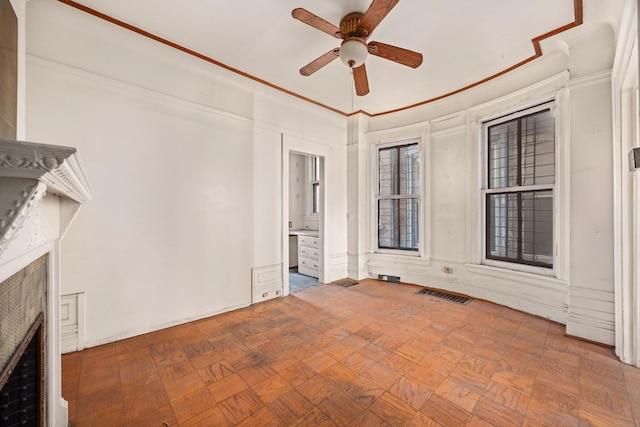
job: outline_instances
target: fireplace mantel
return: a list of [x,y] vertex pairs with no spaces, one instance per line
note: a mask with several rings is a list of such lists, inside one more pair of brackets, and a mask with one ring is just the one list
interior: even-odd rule
[[81,204],[91,200],[92,193],[79,157],[75,148],[42,144],[20,141],[0,139],[0,257],[17,234],[25,220],[40,202],[46,193],[55,194],[61,198],[60,207],[61,211],[60,228],[63,237]]

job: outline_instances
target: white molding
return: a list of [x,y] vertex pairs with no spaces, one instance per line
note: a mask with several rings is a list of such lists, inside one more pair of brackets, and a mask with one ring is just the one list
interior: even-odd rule
[[[471,115],[471,120],[476,120],[481,117],[481,121],[488,121],[499,117],[509,113],[510,109],[513,112],[521,109],[536,105],[550,99],[548,94],[554,93],[566,86],[571,76],[567,70],[562,72],[524,88],[501,97],[469,108],[468,111]],[[509,109],[508,105],[514,106]],[[523,106],[524,102],[529,103]]]
[[460,133],[466,132],[468,128],[468,124],[463,124],[461,125],[456,125],[452,127],[438,130],[431,131],[429,135],[431,138],[435,138],[444,137]]
[[567,82],[567,89],[574,89],[592,85],[610,80],[612,75],[612,69],[601,71],[575,79],[572,79]]
[[556,290],[565,289],[565,294],[568,283],[565,281],[549,276],[529,273],[484,265],[466,264],[466,267],[469,272],[480,275],[505,280],[516,281],[520,283],[525,283],[532,286],[548,288]]
[[283,296],[283,278],[282,263],[265,266],[252,268],[252,303],[256,303]]
[[[332,182],[331,175],[325,172],[330,169],[331,164],[336,161],[334,154],[334,150],[332,146],[307,139],[281,133],[281,213],[282,234],[281,241],[281,257],[283,265],[286,263],[288,271],[289,243],[289,160],[291,153],[301,154],[321,157],[320,164],[320,213],[318,217],[318,230],[320,241],[320,260],[319,282],[327,283],[333,280],[330,265],[330,254],[329,249],[331,245],[329,227],[330,229],[328,202],[328,194],[333,185],[339,185]],[[289,275],[285,274],[283,278],[283,297],[290,294],[289,282]]]
[[378,274],[397,275],[393,272],[403,271],[407,273],[419,274],[423,273],[425,269],[431,265],[431,260],[416,256],[410,256],[376,253],[370,253],[368,256],[368,260],[367,265],[369,273],[377,277]]
[[[84,348],[84,322],[85,318],[84,307],[85,292],[78,293],[68,294],[60,296],[60,305],[61,353],[66,353],[83,350]],[[63,315],[67,311],[69,316],[64,319]],[[66,310],[62,310],[66,306]]]
[[638,232],[638,187],[640,180],[637,172],[630,173],[627,164],[627,155],[630,149],[638,146],[638,11],[637,0],[627,0],[621,22],[611,79],[613,118],[613,203],[614,237],[615,350],[617,356],[624,362],[640,367],[640,338],[637,333],[640,329],[640,294],[638,290],[640,263],[637,256],[640,239]]
[[[61,216],[61,229],[63,236],[76,214],[80,204],[91,200],[93,195],[89,186],[83,166],[74,148],[11,140],[0,139],[0,184],[4,189],[22,187],[20,198],[13,200],[5,196],[0,209],[0,256],[16,236],[18,231],[32,211],[41,201],[46,192],[62,196],[63,200],[68,199],[73,203],[63,203],[65,208]],[[25,188],[25,183],[32,180],[34,184]]]
[[349,257],[348,253],[344,252],[345,253],[331,253],[331,276],[333,281],[349,277]]
[[359,254],[348,254],[348,268],[347,277],[353,279],[357,280],[361,280],[369,277],[368,271],[367,260],[367,253],[361,253]]
[[615,317],[613,307],[615,303],[615,296],[613,291],[603,291],[586,288],[571,284],[569,287],[569,291],[571,303],[568,309],[566,325],[566,330],[567,334],[598,342],[609,345],[615,345]]
[[[31,214],[34,208],[38,206],[45,194],[47,188],[45,184],[36,181],[33,185],[21,191],[21,197],[13,202],[13,205],[0,207],[4,209],[4,215],[0,220],[0,258],[12,240],[16,237],[20,229],[22,228],[25,221]],[[9,180],[4,180],[0,179],[0,185],[7,186],[14,183]]]
[[407,125],[382,129],[376,130],[366,131],[365,134],[367,142],[390,142],[394,141],[398,138],[407,139],[418,136],[427,130],[430,125],[430,121],[423,121],[415,123]]

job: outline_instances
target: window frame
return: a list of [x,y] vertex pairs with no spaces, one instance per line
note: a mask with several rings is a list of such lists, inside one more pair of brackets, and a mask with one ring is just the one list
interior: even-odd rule
[[[416,257],[423,257],[425,244],[423,240],[425,239],[424,227],[426,223],[424,203],[426,186],[424,176],[425,160],[424,145],[421,137],[410,137],[412,138],[395,139],[391,141],[379,142],[373,145],[372,155],[374,164],[374,172],[372,182],[372,240],[372,244],[373,252],[383,254],[392,254]],[[383,199],[408,199],[406,198],[416,199],[418,204],[418,229],[417,233],[418,241],[418,245],[417,249],[412,249],[383,247],[379,246],[379,201]],[[380,173],[379,154],[380,150],[396,147],[408,146],[413,144],[417,145],[419,156],[418,162],[419,166],[418,180],[419,188],[417,195],[402,195],[380,196]]]
[[[558,104],[556,99],[549,100],[489,119],[481,121],[481,165],[480,169],[481,179],[480,193],[481,209],[481,263],[485,265],[550,276],[557,276],[559,258],[558,250],[559,226],[558,201],[562,168],[559,155],[560,147],[560,129],[558,117]],[[541,112],[549,109],[554,119],[554,184],[536,184],[524,186],[516,186],[497,188],[489,188],[489,127]],[[552,208],[553,227],[552,232],[552,266],[548,267],[525,262],[521,263],[508,258],[488,257],[489,246],[487,236],[489,223],[488,206],[488,194],[512,194],[537,192],[551,190],[553,199]]]
[[314,189],[317,188],[319,199],[320,193],[320,156],[308,156],[307,179],[307,187],[308,201],[307,205],[308,215],[312,217],[317,217],[320,213],[320,203],[318,203],[317,210],[314,210],[315,206],[314,195]]

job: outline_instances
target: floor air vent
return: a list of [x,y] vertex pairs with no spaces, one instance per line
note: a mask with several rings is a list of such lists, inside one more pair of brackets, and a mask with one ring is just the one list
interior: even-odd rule
[[358,282],[353,280],[345,279],[346,280],[341,280],[334,283],[336,285],[343,287],[349,287],[358,284]]
[[447,292],[441,291],[426,288],[417,292],[417,294],[422,294],[449,301],[458,304],[462,305],[466,305],[473,299],[471,298],[453,294]]

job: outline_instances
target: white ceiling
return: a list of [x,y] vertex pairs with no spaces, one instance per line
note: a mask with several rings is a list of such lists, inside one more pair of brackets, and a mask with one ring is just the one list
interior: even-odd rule
[[[370,93],[363,97],[352,96],[350,70],[337,59],[309,77],[300,76],[298,69],[338,45],[340,41],[291,17],[291,10],[302,7],[336,25],[345,14],[354,11],[366,12],[371,0],[333,0],[320,2],[300,0],[76,0],[81,4],[214,59],[238,70],[309,99],[343,112],[363,110],[373,114],[401,108],[452,92],[500,72],[534,55],[532,39],[575,21],[574,0],[401,0],[376,29],[369,39],[417,51],[423,54],[423,64],[416,70],[370,55],[366,61]],[[584,0],[584,22],[608,22],[617,27],[625,0]]]

